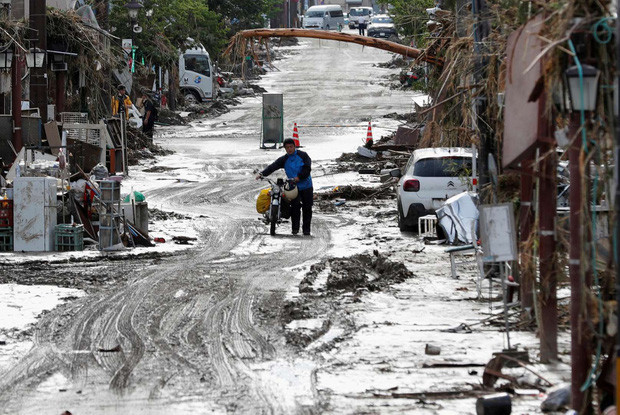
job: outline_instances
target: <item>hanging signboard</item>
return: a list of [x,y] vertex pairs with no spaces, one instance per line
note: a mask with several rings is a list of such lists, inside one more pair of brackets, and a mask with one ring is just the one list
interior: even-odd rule
[[132,45],[133,44],[132,39],[122,39],[122,48],[127,55],[131,55]]
[[511,203],[491,205],[481,205],[479,208],[480,215],[479,220],[484,262],[504,262],[517,260],[518,256],[516,240],[516,232],[513,211],[513,207]]
[[273,144],[274,148],[283,142],[283,95],[275,93],[264,93],[263,96],[262,121],[262,140],[261,147],[264,148],[266,144]]

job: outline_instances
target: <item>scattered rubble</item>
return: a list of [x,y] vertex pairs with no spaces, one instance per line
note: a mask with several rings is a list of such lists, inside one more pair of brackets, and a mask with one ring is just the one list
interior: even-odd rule
[[[375,250],[373,255],[361,254],[346,258],[332,258],[312,266],[309,272],[300,284],[300,293],[322,290],[327,293],[337,292],[341,290],[348,291],[354,291],[363,288],[373,291],[377,291],[387,287],[392,284],[401,282],[414,276],[402,263],[393,262]],[[318,276],[323,272],[327,272],[327,277],[324,288],[314,286]]]
[[129,165],[137,165],[140,160],[149,159],[153,159],[158,156],[173,154],[173,150],[166,149],[157,144],[154,143],[152,139],[147,136],[141,131],[129,128],[127,130],[128,139],[127,142],[127,159]]
[[164,211],[154,208],[149,208],[149,219],[161,221],[166,220],[171,220],[173,219],[177,220],[190,219],[190,217],[176,212],[169,211]]
[[[300,297],[286,303],[279,318],[285,327],[285,336],[288,343],[300,347],[304,347],[323,336],[322,342],[318,349],[329,349],[333,343],[343,340],[357,328],[348,315],[343,312],[343,303],[360,301],[359,297],[369,291],[380,291],[414,276],[402,263],[391,261],[384,255],[375,250],[372,255],[360,254],[346,258],[330,258],[312,266],[299,285]],[[331,336],[325,334],[334,331]]]
[[315,196],[315,200],[332,200],[342,198],[349,200],[359,200],[380,199],[392,199],[396,196],[391,184],[386,185],[388,186],[374,187],[366,187],[355,185],[336,186],[331,191],[325,192],[317,192]]
[[161,125],[186,125],[187,121],[180,115],[178,113],[167,108],[160,108],[158,112],[158,118],[156,124]]

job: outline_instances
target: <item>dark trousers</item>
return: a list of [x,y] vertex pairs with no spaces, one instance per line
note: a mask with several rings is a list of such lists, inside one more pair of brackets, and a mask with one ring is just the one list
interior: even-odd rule
[[365,36],[366,23],[359,23],[358,25],[359,35]]
[[143,126],[143,133],[148,137],[152,139],[153,138],[153,134],[154,124],[148,123],[144,123]]
[[300,225],[301,210],[303,213],[303,221],[302,230],[304,234],[310,234],[312,213],[313,197],[313,188],[311,188],[300,190],[298,197],[291,202],[291,211],[292,233],[298,233]]

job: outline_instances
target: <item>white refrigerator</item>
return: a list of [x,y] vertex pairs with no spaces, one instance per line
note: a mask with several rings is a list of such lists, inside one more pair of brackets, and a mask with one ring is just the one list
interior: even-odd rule
[[14,181],[14,251],[36,252],[45,251],[51,251],[55,250],[54,235],[57,219],[57,179],[50,177],[17,177]]

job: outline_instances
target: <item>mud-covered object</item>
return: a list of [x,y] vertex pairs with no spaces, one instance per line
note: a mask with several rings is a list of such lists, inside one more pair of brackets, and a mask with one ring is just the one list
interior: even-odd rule
[[315,291],[313,285],[318,275],[327,269],[329,273],[325,287],[326,291],[355,291],[361,288],[365,288],[371,291],[376,291],[395,283],[402,282],[409,278],[413,277],[413,273],[408,270],[403,263],[390,261],[387,257],[375,251],[372,255],[366,254],[360,254],[345,258],[336,258],[328,259],[311,267],[310,271],[299,285],[300,292],[308,292]]
[[109,175],[108,169],[100,163],[93,167],[90,173],[90,176],[94,178],[94,180],[102,180],[106,179]]
[[569,405],[571,397],[571,388],[570,384],[564,384],[560,385],[549,392],[547,398],[542,402],[541,406],[541,410],[545,412],[552,411],[557,411],[561,408]]
[[270,198],[269,189],[262,189],[259,194],[256,203],[256,209],[258,213],[263,214],[267,212],[269,208],[270,204]]
[[464,192],[452,197],[446,200],[443,206],[436,211],[439,225],[443,230],[450,244],[469,244],[473,242],[477,232],[479,213],[477,206],[478,202],[476,193]]

